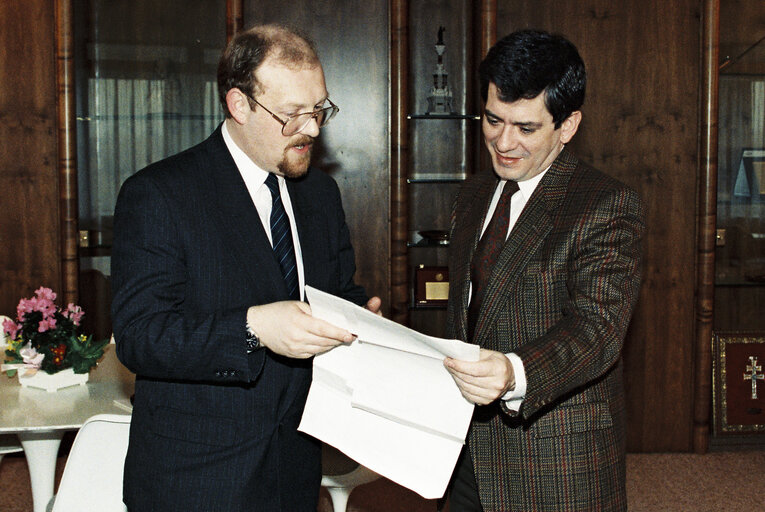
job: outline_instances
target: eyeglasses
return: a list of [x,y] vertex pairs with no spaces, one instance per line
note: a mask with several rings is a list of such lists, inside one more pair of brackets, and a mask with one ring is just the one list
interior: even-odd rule
[[281,131],[284,136],[290,136],[300,132],[309,124],[312,119],[316,119],[317,124],[320,128],[327,125],[332,118],[339,112],[339,107],[328,98],[326,100],[330,105],[310,112],[306,112],[290,115],[285,121],[271,111],[250,95],[241,91],[245,96],[261,107],[283,126]]

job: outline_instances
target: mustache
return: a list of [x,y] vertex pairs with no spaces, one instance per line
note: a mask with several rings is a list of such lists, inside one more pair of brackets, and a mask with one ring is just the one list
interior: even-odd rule
[[302,146],[312,144],[315,138],[307,135],[300,134],[302,135],[297,139],[291,142],[290,143],[290,147],[298,146]]

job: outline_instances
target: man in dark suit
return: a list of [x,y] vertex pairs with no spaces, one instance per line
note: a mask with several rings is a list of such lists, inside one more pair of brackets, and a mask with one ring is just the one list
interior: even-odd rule
[[564,38],[539,31],[519,31],[504,38],[492,48],[480,66],[481,93],[486,104],[481,127],[494,170],[469,178],[460,190],[453,210],[449,259],[450,291],[448,310],[448,335],[481,345],[480,361],[470,362],[448,359],[444,362],[465,397],[477,405],[465,449],[456,468],[450,492],[451,512],[478,511],[626,511],[625,480],[625,412],[621,356],[624,337],[637,297],[640,278],[640,241],[644,231],[644,215],[640,200],[630,188],[584,164],[564,147],[578,130],[585,90],[585,67],[575,47]]
[[113,320],[119,359],[137,375],[130,441],[125,467],[124,500],[131,511],[316,511],[320,483],[320,444],[297,430],[311,379],[311,356],[353,340],[352,334],[311,316],[310,306],[300,301],[306,284],[379,311],[379,298],[367,299],[363,289],[354,283],[355,261],[337,185],[329,176],[309,166],[314,138],[339,109],[328,98],[322,67],[310,41],[290,30],[274,25],[255,27],[236,36],[221,56],[218,72],[219,95],[227,118],[209,138],[198,145],[138,172],[123,184],[115,211],[112,265],[114,285]]

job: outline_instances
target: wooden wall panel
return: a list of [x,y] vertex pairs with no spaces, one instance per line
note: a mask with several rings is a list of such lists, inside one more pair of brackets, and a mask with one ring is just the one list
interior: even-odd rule
[[606,0],[587,0],[563,3],[545,0],[509,1],[499,1],[497,38],[519,28],[539,28],[564,34],[578,46],[588,69],[588,90],[583,112],[583,123],[571,146],[577,154],[605,172],[633,186],[641,195],[648,210],[648,230],[644,245],[644,272],[640,298],[625,345],[625,376],[629,416],[628,449],[632,451],[690,451],[693,416],[693,392],[696,180],[698,167],[697,144],[698,133],[700,1],[684,0],[669,3],[658,0],[627,0],[616,3]]
[[0,314],[14,316],[19,298],[29,296],[42,285],[61,291],[59,204],[57,158],[54,4],[52,0],[30,0],[25,2],[0,2],[0,46],[4,49],[0,53],[0,172]]
[[388,91],[388,25],[387,2],[383,0],[368,0],[360,10],[356,3],[333,0],[322,2],[300,0],[293,2],[286,9],[283,2],[260,2],[244,0],[244,28],[256,23],[277,22],[293,25],[305,31],[316,43],[331,98],[341,109],[338,115],[322,132],[317,142],[314,164],[333,175],[340,188],[351,236],[356,251],[357,281],[365,287],[368,293],[382,297],[386,315],[390,305],[388,285],[389,281],[389,248]]

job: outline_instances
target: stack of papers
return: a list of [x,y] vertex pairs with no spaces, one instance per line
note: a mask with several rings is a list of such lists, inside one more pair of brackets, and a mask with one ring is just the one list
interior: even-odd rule
[[471,361],[479,360],[479,347],[456,340],[449,340],[427,336],[388,320],[345,300],[306,286],[306,295],[314,316],[348,330],[358,337],[352,344],[340,346],[314,358],[313,380],[299,429],[337,448],[362,465],[428,499],[443,497],[466,436],[474,406],[464,398],[442,363],[445,356]]

